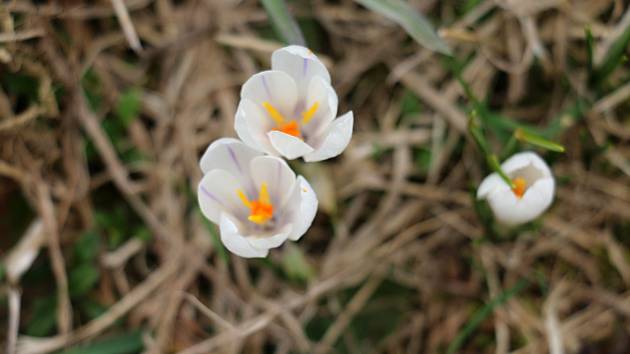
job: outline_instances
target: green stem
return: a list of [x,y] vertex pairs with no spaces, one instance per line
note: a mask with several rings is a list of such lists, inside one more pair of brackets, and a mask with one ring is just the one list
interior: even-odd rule
[[478,146],[481,151],[485,155],[486,161],[490,168],[500,176],[511,188],[515,187],[513,182],[502,169],[498,160],[496,154],[492,153],[489,147],[489,145],[481,129],[477,120],[477,115],[476,111],[472,111],[469,121],[468,128],[469,132]]
[[491,154],[486,156],[487,162],[494,172],[496,172],[513,190],[515,187],[514,183],[512,180],[502,169],[499,162],[497,157],[495,154]]

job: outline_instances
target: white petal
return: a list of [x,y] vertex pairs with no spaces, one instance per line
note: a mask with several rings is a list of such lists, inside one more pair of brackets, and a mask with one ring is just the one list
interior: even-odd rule
[[259,188],[263,183],[267,183],[274,208],[281,208],[285,200],[289,198],[294,186],[296,178],[295,174],[285,161],[281,158],[270,156],[261,156],[252,160],[250,166],[255,185]]
[[245,211],[238,198],[237,191],[243,188],[237,179],[227,171],[219,169],[215,169],[205,174],[198,186],[198,199],[202,213],[210,220],[215,223],[219,223],[220,215],[225,212],[232,213],[237,213]]
[[501,164],[501,168],[508,174],[525,167],[531,164],[532,165],[543,174],[543,176],[547,177],[551,176],[551,172],[548,166],[544,160],[537,154],[533,152],[522,152],[512,155],[511,157]]
[[484,199],[492,192],[498,188],[502,188],[507,187],[507,189],[511,189],[509,187],[497,173],[493,173],[484,179],[480,185],[477,190],[477,199]]
[[[320,77],[314,77],[309,84],[304,110],[310,109],[316,102],[318,105],[318,109],[315,114],[309,122],[302,127],[307,132],[310,137],[321,133],[336,116],[338,107],[338,98],[336,93],[330,84],[326,82]],[[298,112],[295,114],[299,114],[302,112]]]
[[298,240],[304,235],[311,225],[315,217],[318,207],[318,199],[313,189],[305,178],[298,175],[295,193],[299,196],[299,206],[287,205],[287,208],[297,208],[294,212],[292,221],[293,225],[293,229],[289,237],[290,240]]
[[508,225],[516,225],[528,222],[533,220],[542,214],[551,204],[553,200],[554,190],[554,182],[553,178],[545,178],[539,180],[526,191],[522,198],[518,198],[509,188],[505,189],[496,190],[490,193],[487,198],[490,206],[497,220],[502,223]]
[[268,102],[276,108],[285,118],[289,119],[292,115],[298,101],[298,93],[296,83],[287,73],[280,71],[264,71],[254,75],[248,79],[242,87],[241,92],[241,98],[250,100],[260,106],[264,102]]
[[340,154],[346,148],[350,141],[352,135],[353,125],[353,113],[350,111],[332,122],[329,127],[329,129],[320,146],[312,153],[303,157],[306,162],[311,162],[320,161],[334,157]]
[[254,157],[263,155],[263,154],[249,147],[239,140],[232,138],[222,138],[213,142],[207,149],[200,160],[200,164],[201,170],[205,173],[215,169],[222,169],[227,171],[237,177],[241,178],[249,174],[249,163]]
[[247,145],[256,150],[264,152],[268,154],[274,154],[275,152],[265,133],[274,127],[273,123],[259,107],[249,99],[242,99],[238,107],[235,118],[235,129],[240,139]]
[[314,151],[312,147],[306,143],[301,139],[285,133],[278,131],[271,131],[267,133],[272,146],[281,154],[281,155],[290,160],[303,156],[310,153]]
[[250,236],[245,239],[255,248],[258,249],[269,249],[278,247],[284,243],[288,237],[292,229],[292,225],[287,224],[277,233],[273,235],[269,236]]
[[285,72],[291,76],[296,82],[300,95],[304,95],[308,87],[309,81],[314,77],[320,77],[328,83],[330,83],[330,75],[324,64],[308,49],[300,46],[292,45],[276,50],[272,55],[272,69]]
[[245,237],[240,234],[237,226],[233,218],[223,212],[220,217],[220,233],[221,241],[228,250],[237,255],[246,258],[259,258],[266,257],[268,253],[268,249],[260,249],[256,248],[250,244]]

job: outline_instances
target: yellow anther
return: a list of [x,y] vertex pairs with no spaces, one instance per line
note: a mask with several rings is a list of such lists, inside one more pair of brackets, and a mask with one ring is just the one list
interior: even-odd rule
[[268,102],[266,102],[266,101],[262,103],[262,105],[267,111],[271,119],[272,119],[278,124],[283,124],[285,120],[282,114],[272,105]]
[[247,207],[251,207],[251,203],[248,199],[247,197],[242,190],[237,190],[237,193],[243,204]]
[[261,184],[261,189],[259,195],[259,201],[264,204],[270,204],[270,198],[268,190],[268,187],[266,182],[265,182]]
[[258,200],[250,201],[247,197],[242,190],[237,190],[237,193],[244,205],[250,209],[250,215],[248,216],[248,220],[255,223],[260,225],[264,224],[268,221],[273,217],[273,206],[271,202],[268,190],[267,183],[262,183],[260,191]]
[[303,124],[307,124],[314,116],[317,111],[319,104],[319,102],[315,102],[309,109],[303,112],[302,113],[303,120]]

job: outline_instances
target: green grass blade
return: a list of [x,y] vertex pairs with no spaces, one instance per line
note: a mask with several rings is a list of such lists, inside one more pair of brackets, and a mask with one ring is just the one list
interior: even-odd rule
[[593,63],[594,41],[592,33],[590,26],[586,26],[588,27],[585,27],[586,47],[587,53],[587,67],[589,75],[592,75],[593,69]]
[[514,136],[517,140],[525,142],[530,144],[536,146],[552,151],[557,152],[564,152],[565,148],[559,144],[544,138],[543,137],[531,132],[529,132],[521,128],[519,128],[514,132]]
[[284,0],[261,0],[263,6],[268,14],[273,26],[280,38],[288,44],[293,44],[305,46],[305,42],[304,37],[296,21],[289,12]]
[[140,331],[136,331],[128,334],[123,334],[103,340],[84,345],[77,346],[58,353],[59,354],[128,354],[139,353],[144,347]]
[[516,285],[500,294],[476,312],[473,315],[449,346],[447,350],[447,354],[452,354],[457,353],[468,338],[493,311],[496,307],[500,306],[526,288],[528,281],[522,278]]
[[438,36],[435,30],[428,20],[420,13],[403,0],[354,0],[367,8],[380,14],[394,21],[403,27],[412,38],[422,45],[430,49],[447,55],[451,55],[451,51],[447,44]]
[[614,42],[605,56],[600,66],[595,71],[595,78],[597,83],[601,85],[615,69],[627,59],[624,55],[630,43],[630,26],[628,26]]

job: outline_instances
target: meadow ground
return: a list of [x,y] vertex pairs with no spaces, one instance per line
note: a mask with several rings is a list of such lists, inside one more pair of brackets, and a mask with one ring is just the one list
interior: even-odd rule
[[[313,226],[298,243],[288,242],[264,259],[241,259],[224,250],[215,226],[200,215],[195,189],[202,175],[197,162],[207,145],[219,137],[232,135],[241,84],[254,73],[269,68],[271,52],[283,45],[260,2],[249,0],[118,0],[45,2],[16,0],[0,4],[0,335],[3,350],[24,354],[56,352],[89,354],[164,353],[581,353],[630,354],[630,49],[630,4],[621,0],[483,0],[409,1],[433,23],[454,54],[451,58],[420,46],[401,26],[353,1],[296,0],[288,2],[309,47],[325,61],[339,98],[340,112],[354,110],[355,126],[351,144],[339,158],[319,163],[290,162],[292,167],[312,182],[321,204]],[[492,151],[504,158],[518,150],[536,150],[551,164],[557,183],[555,203],[539,220],[512,230],[494,223],[487,205],[474,200],[477,185],[490,172],[467,127],[470,116],[476,117]],[[546,151],[513,138],[519,126],[564,145],[565,153]],[[35,260],[19,270],[14,258]]]

